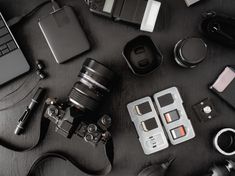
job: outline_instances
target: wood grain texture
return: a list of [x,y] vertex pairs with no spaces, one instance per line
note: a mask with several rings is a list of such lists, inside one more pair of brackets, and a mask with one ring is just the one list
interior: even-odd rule
[[[145,33],[130,25],[112,22],[108,19],[92,15],[82,0],[59,0],[60,4],[73,6],[81,21],[92,43],[92,50],[82,56],[62,65],[56,63],[37,24],[38,18],[43,17],[52,10],[49,4],[24,23],[14,28],[13,32],[28,61],[33,65],[36,59],[42,59],[45,63],[50,77],[40,85],[48,88],[48,95],[52,97],[66,98],[70,89],[75,81],[84,60],[88,57],[94,58],[108,66],[117,73],[119,79],[116,83],[113,91],[104,103],[99,113],[109,113],[113,119],[112,131],[115,145],[115,152],[114,169],[108,176],[136,176],[142,167],[151,162],[155,163],[165,161],[169,156],[173,155],[177,158],[169,171],[168,176],[188,176],[200,171],[204,171],[214,162],[220,160],[224,157],[212,149],[212,137],[217,130],[223,127],[235,127],[234,111],[223,102],[215,95],[208,90],[208,85],[213,82],[220,71],[228,64],[235,64],[235,50],[227,48],[207,40],[210,51],[207,59],[197,68],[190,70],[181,68],[174,63],[172,51],[175,44],[178,40],[188,36],[197,36],[202,37],[198,29],[201,13],[213,9],[235,16],[235,0],[203,0],[194,6],[187,8],[184,0],[164,0],[156,28],[153,33]],[[172,146],[161,152],[148,156],[144,155],[127,111],[126,104],[137,99],[147,96],[151,96],[155,93],[170,86],[178,86],[184,100],[186,109],[195,129],[196,138],[188,142],[176,146]],[[54,126],[50,125],[47,135],[43,143],[37,149],[23,153],[16,153],[0,147],[0,176],[24,176],[29,169],[33,161],[42,153],[54,150],[64,151],[86,166],[94,169],[101,168],[105,161],[101,148],[94,149],[89,145],[75,138],[70,140],[64,138],[54,132]],[[161,67],[150,75],[143,77],[135,77],[128,68],[121,54],[125,43],[140,34],[149,34],[164,54],[164,61]],[[30,101],[30,97],[17,106],[7,111],[0,112],[0,138],[22,146],[29,146],[38,134],[39,119],[41,115],[40,108],[33,118],[26,134],[17,138],[13,133],[18,119]],[[0,9],[6,19],[25,13],[44,0],[0,0]],[[57,160],[49,160],[44,166],[40,168],[37,175],[42,176],[86,176],[82,173],[68,164]],[[206,97],[210,97],[214,102],[218,112],[218,117],[207,123],[200,123],[192,110],[191,106]],[[0,89],[0,96],[2,96],[15,88],[25,79],[34,73],[32,72],[12,82]],[[25,88],[30,88],[33,83],[33,79]],[[14,101],[20,94],[7,101]],[[0,106],[7,102],[1,102]]]

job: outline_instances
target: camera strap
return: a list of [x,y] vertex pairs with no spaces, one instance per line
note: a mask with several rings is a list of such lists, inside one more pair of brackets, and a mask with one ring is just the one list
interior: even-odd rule
[[93,175],[98,176],[106,175],[111,172],[113,165],[114,154],[113,151],[113,142],[111,138],[104,146],[105,153],[107,157],[109,163],[108,164],[106,167],[100,170],[96,171],[91,170],[86,168],[77,162],[65,153],[59,151],[55,151],[49,152],[42,154],[39,158],[35,160],[28,173],[27,172],[27,176],[31,176],[35,174],[34,173],[39,166],[45,162],[43,161],[49,160],[47,159],[55,158],[63,160],[66,162],[68,162],[81,171],[89,175]]

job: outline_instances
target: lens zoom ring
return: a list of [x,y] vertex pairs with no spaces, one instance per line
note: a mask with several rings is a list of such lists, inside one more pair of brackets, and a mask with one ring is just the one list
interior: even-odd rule
[[[96,109],[97,103],[96,101],[81,93],[75,89],[73,88],[71,92],[70,91],[69,100],[72,102],[76,105],[81,107],[81,108],[86,108],[92,111],[94,111]],[[84,106],[82,107],[80,106]]]

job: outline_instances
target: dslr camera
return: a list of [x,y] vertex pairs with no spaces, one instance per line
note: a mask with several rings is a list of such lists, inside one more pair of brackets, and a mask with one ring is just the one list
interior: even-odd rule
[[86,59],[78,76],[78,81],[74,85],[68,96],[67,102],[60,102],[56,99],[48,98],[46,101],[46,106],[44,114],[44,117],[48,119],[56,125],[55,131],[67,138],[71,138],[75,134],[80,137],[82,137],[85,141],[95,145],[101,142],[106,143],[111,136],[108,130],[111,125],[111,119],[108,115],[104,115],[97,120],[95,113],[97,109],[106,95],[110,92],[112,86],[112,82],[114,78],[114,73],[109,69],[100,63],[95,60],[91,59]]

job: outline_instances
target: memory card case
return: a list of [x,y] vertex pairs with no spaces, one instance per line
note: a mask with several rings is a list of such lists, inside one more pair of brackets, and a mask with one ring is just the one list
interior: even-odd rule
[[215,93],[222,99],[226,102],[232,107],[235,109],[235,67],[234,65],[232,66],[227,66],[218,77],[214,83],[210,88],[214,93]]

